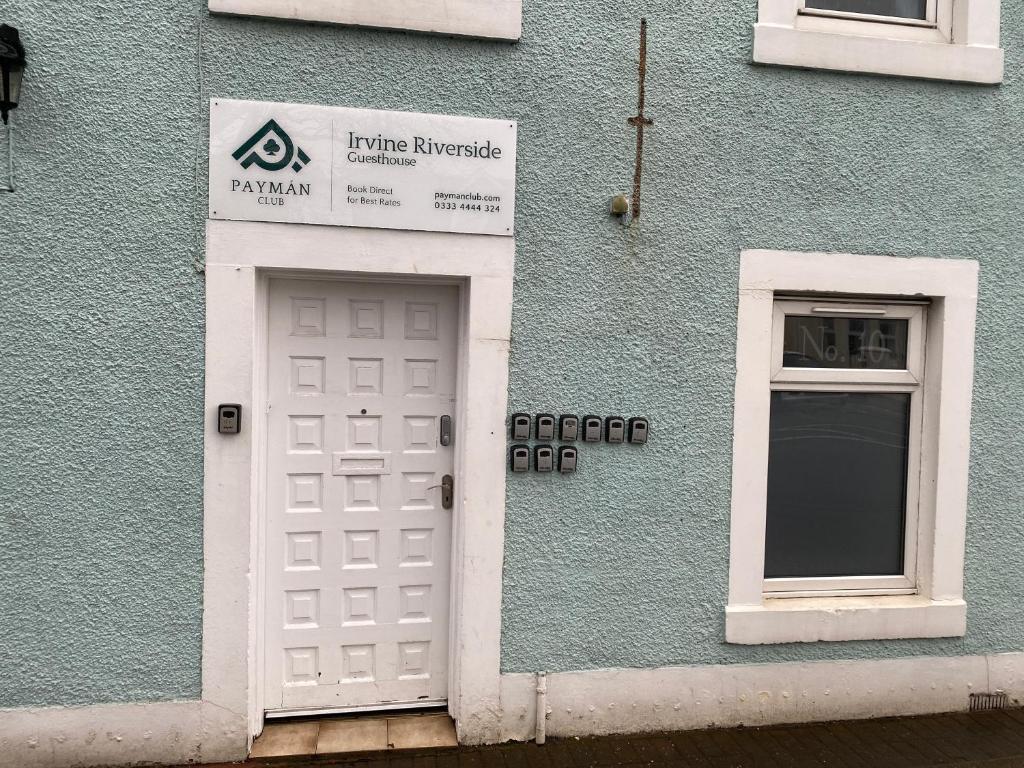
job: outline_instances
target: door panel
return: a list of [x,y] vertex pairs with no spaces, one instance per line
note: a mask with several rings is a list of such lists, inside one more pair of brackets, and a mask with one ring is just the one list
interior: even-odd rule
[[290,280],[272,280],[269,293],[268,376],[269,397],[266,520],[265,709],[360,707],[446,699],[447,685],[451,512],[441,506],[441,477],[453,473],[453,447],[439,445],[440,416],[453,414],[456,373],[458,296],[454,286]]

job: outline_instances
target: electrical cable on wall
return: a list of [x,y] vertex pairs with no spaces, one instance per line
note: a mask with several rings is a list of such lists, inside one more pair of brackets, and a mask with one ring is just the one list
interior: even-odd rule
[[14,151],[14,127],[9,117],[5,129],[7,148],[7,183],[0,187],[0,191],[5,192],[15,192],[15,174]]
[[18,107],[23,76],[26,64],[25,49],[21,42],[18,29],[5,24],[0,24],[0,118],[5,128],[7,144],[7,158],[8,162],[7,185],[0,187],[0,191],[15,192],[13,124],[11,122],[11,113]]
[[[194,237],[193,270],[200,275],[205,275],[205,258],[202,234],[203,230],[202,225],[206,218],[205,206],[201,205],[205,194],[201,181],[201,169],[206,145],[201,130],[196,138],[194,165],[194,181],[195,185],[194,206],[195,221],[193,225]],[[196,25],[197,44],[196,75],[198,124],[202,125],[207,120],[208,102],[204,99],[203,40],[203,24],[206,17],[206,0],[198,0],[197,6]]]

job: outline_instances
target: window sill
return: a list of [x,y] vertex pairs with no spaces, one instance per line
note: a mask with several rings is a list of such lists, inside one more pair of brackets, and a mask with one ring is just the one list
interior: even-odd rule
[[961,599],[938,601],[916,596],[829,597],[825,598],[766,598],[761,605],[735,605],[726,607],[726,642],[747,645],[804,642],[953,637],[964,636],[966,629],[966,603]]
[[757,63],[830,70],[985,84],[999,84],[1003,78],[1003,50],[997,47],[903,40],[797,29],[790,26],[760,23],[755,25],[753,60]]
[[357,0],[209,0],[209,12],[383,28],[513,41],[521,38],[521,0],[490,0],[483,9],[479,0],[448,0],[442,3],[425,3],[412,0],[380,0],[370,3]]

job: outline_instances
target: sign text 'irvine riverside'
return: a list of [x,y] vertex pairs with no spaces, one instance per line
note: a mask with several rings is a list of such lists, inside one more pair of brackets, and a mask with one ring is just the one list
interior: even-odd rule
[[211,218],[501,235],[513,235],[517,128],[514,121],[374,110],[215,99],[211,101],[209,198]]

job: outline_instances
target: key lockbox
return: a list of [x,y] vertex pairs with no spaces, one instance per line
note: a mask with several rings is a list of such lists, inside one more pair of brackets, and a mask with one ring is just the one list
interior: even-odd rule
[[607,443],[621,443],[625,441],[626,424],[624,418],[616,416],[611,416],[606,419],[605,427]]
[[224,434],[236,434],[240,432],[241,416],[241,404],[222,404],[218,406],[218,432]]
[[565,474],[576,472],[578,460],[578,451],[575,447],[563,446],[559,449],[558,460],[558,468],[560,473]]
[[554,449],[549,445],[540,445],[535,447],[535,468],[537,472],[552,472],[554,468]]
[[649,433],[649,423],[647,419],[642,417],[634,417],[629,420],[628,430],[629,434],[628,441],[633,444],[642,444],[647,442]]
[[582,428],[583,440],[586,442],[600,442],[602,434],[602,423],[599,416],[584,416],[582,422]]
[[536,440],[549,441],[555,439],[555,416],[548,414],[538,414],[536,418]]
[[511,417],[511,437],[515,440],[526,440],[530,439],[531,427],[531,419],[529,414],[521,413],[514,413]]
[[523,473],[528,471],[530,467],[530,450],[528,445],[513,445],[510,450],[511,471],[518,473]]
[[560,440],[568,442],[572,442],[578,440],[579,420],[576,415],[562,415],[560,419]]

